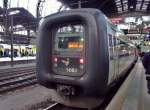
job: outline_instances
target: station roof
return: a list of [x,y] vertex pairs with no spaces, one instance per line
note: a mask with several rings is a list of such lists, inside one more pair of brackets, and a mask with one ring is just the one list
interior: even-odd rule
[[150,13],[150,0],[58,0],[63,3],[69,7],[75,9],[73,8],[78,8],[79,4],[79,1],[81,1],[81,7],[84,8],[95,8],[99,9],[109,17],[113,16],[117,16],[123,14],[127,12],[135,12]]
[[[8,9],[7,14],[8,12],[8,19],[7,17],[8,21],[8,27],[12,26],[11,25],[11,20],[13,20],[13,26],[20,25],[21,25],[28,29],[34,30],[36,29],[36,25],[35,25],[37,21],[37,20],[30,12],[23,8],[18,7],[16,8],[12,8]],[[6,26],[6,21],[5,23],[6,19],[5,21],[6,17],[6,9],[0,8],[0,24],[4,26]],[[32,27],[31,25],[32,23]]]

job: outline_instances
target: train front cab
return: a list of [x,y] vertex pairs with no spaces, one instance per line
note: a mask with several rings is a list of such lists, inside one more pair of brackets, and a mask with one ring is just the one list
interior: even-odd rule
[[[39,42],[37,53],[37,77],[40,83],[46,87],[54,89],[60,94],[56,95],[71,95],[72,98],[69,97],[68,105],[77,106],[75,102],[82,103],[82,106],[96,106],[96,104],[100,103],[101,95],[102,97],[106,93],[109,69],[108,64],[109,66],[109,56],[108,45],[106,20],[104,15],[99,11],[95,9],[76,9],[78,10],[65,11],[58,14],[54,14],[50,16],[45,17],[44,20],[40,26],[39,33],[39,37],[38,44]],[[92,105],[87,105],[87,101],[90,101],[89,104],[95,103]],[[64,31],[67,27],[69,31]],[[77,29],[73,28],[77,27]],[[61,99],[57,99],[60,101]],[[82,101],[81,99],[82,96]]]

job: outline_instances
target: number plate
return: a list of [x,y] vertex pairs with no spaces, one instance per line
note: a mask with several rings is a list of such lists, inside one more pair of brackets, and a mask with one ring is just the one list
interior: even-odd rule
[[77,72],[77,68],[66,68],[67,73],[68,72],[75,73]]

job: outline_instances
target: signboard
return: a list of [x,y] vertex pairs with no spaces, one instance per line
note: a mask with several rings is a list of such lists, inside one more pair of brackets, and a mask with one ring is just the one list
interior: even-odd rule
[[128,34],[134,34],[139,33],[139,30],[128,30]]
[[147,34],[148,33],[148,29],[144,29],[143,28],[142,33],[140,33],[142,32],[137,29],[130,29],[130,31],[129,29],[127,34]]
[[112,23],[118,24],[122,22],[123,20],[123,18],[119,17],[121,18],[112,18],[110,19]]

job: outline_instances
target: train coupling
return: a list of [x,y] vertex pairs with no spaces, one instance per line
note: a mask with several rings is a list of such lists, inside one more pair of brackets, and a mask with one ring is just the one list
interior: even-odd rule
[[57,92],[62,95],[65,96],[71,96],[75,95],[75,88],[71,86],[63,85],[57,85]]

